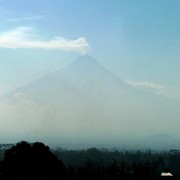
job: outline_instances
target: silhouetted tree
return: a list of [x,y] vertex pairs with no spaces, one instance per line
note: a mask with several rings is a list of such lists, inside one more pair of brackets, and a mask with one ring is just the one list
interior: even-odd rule
[[35,179],[39,180],[40,179],[54,179],[58,178],[66,176],[65,175],[65,166],[64,166],[62,161],[58,160],[56,156],[50,151],[49,147],[40,142],[36,142],[32,144],[31,144],[27,142],[23,141],[18,143],[14,146],[5,152],[5,155],[3,163],[3,172],[5,179],[19,179],[24,180]]

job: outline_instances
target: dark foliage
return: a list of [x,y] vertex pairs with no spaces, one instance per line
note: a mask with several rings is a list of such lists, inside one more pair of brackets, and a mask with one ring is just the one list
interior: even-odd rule
[[49,147],[40,142],[37,142],[32,144],[23,141],[23,142],[18,143],[14,146],[5,152],[4,161],[3,159],[2,166],[2,172],[4,179],[19,179],[24,180],[35,179],[39,180],[40,179],[54,179],[57,177],[64,177],[65,175],[65,168],[62,162],[63,161],[58,160],[56,156],[49,150]]
[[[176,179],[180,178],[180,151],[172,150],[168,152],[151,152],[150,150],[142,151],[110,151],[103,149],[102,150],[95,148],[91,148],[86,150],[62,150],[64,149],[55,150],[54,152],[64,163],[67,168],[68,174],[75,179],[79,179],[80,176],[83,179],[95,179],[95,177],[102,179],[134,179],[145,178],[145,179],[149,178],[154,179]],[[161,177],[161,172],[171,172],[173,175],[173,177]]]
[[[0,179],[9,180],[15,179],[16,180],[58,180],[62,179],[66,180],[85,180],[100,179],[104,180],[143,179],[148,179],[146,178],[155,179],[180,179],[180,152],[176,150],[172,150],[168,152],[154,153],[150,151],[116,151],[100,150],[96,148],[92,148],[85,150],[62,150],[62,149],[51,151],[49,147],[40,142],[36,142],[31,144],[27,142],[23,141],[13,146],[7,150],[5,152],[3,161],[0,161]],[[170,172],[175,176],[171,177],[161,177],[161,172]]]

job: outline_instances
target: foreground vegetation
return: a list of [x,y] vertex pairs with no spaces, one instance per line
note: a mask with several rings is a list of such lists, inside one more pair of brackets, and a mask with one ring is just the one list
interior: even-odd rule
[[161,172],[169,172],[173,175],[170,179],[180,179],[180,151],[176,150],[171,150],[168,152],[151,152],[150,150],[144,151],[110,151],[103,149],[92,148],[85,150],[68,150],[60,149],[52,150],[47,146],[40,142],[30,143],[23,141],[13,146],[5,151],[4,156],[0,164],[0,179],[4,179],[8,180],[12,179],[31,180],[68,179],[68,180],[91,179],[117,180],[120,179],[139,179],[143,177],[154,179],[166,179],[169,177],[161,177]]

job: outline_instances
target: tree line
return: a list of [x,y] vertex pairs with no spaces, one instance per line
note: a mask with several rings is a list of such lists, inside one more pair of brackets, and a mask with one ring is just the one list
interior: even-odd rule
[[56,180],[65,179],[69,180],[92,179],[115,180],[126,179],[141,179],[142,177],[154,179],[162,179],[161,174],[163,172],[170,172],[174,175],[169,179],[176,179],[180,178],[180,152],[177,150],[171,150],[168,152],[151,152],[150,150],[144,151],[111,151],[104,149],[90,148],[86,150],[69,150],[59,149],[53,150],[41,142],[30,143],[25,141],[21,141],[14,145],[10,148],[5,151],[2,161],[0,161],[0,179],[11,180],[9,179],[22,180]]

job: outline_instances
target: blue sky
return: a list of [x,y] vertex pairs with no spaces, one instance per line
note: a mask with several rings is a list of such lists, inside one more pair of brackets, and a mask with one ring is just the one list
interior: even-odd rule
[[173,98],[180,99],[180,27],[179,18],[180,1],[178,0],[90,0],[13,0],[14,1],[0,0],[0,95],[15,88],[26,84],[33,80],[65,66],[82,54],[90,53],[95,58],[125,81],[133,86],[154,90],[159,93]]

